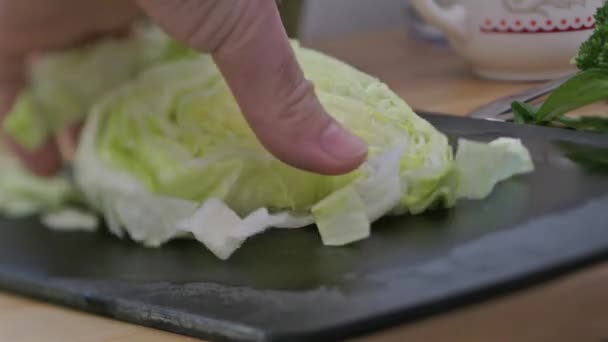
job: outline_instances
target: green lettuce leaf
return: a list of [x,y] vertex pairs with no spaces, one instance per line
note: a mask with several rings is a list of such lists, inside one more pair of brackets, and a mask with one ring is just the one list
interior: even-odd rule
[[482,199],[489,196],[496,184],[515,175],[525,174],[534,171],[534,164],[528,151],[519,139],[504,138],[500,138],[493,141],[488,144],[460,139],[458,145],[458,151],[456,155],[456,167],[458,171],[458,184],[457,197],[469,199]]

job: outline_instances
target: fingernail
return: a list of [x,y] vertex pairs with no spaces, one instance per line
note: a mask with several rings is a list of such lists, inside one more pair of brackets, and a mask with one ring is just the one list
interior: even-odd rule
[[347,161],[360,158],[367,153],[367,146],[363,140],[351,133],[347,131],[336,123],[332,123],[326,128],[321,137],[321,148],[328,154],[335,159],[340,160]]

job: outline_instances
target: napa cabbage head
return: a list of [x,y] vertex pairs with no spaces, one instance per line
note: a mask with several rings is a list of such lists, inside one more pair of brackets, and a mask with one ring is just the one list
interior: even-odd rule
[[[315,223],[325,245],[343,245],[369,237],[371,223],[387,214],[420,213],[436,205],[453,206],[458,198],[479,196],[480,191],[465,191],[476,187],[476,183],[462,186],[470,174],[467,163],[457,163],[446,136],[413,112],[411,108],[382,82],[342,62],[293,43],[297,58],[307,78],[312,81],[321,103],[333,117],[369,144],[369,158],[361,167],[347,174],[336,176],[321,175],[297,169],[280,161],[263,148],[246,122],[225,81],[210,56],[205,55],[156,66],[106,96],[95,107],[85,126],[75,163],[77,181],[91,205],[104,215],[111,231],[118,235],[127,235],[149,246],[158,246],[175,237],[188,236],[196,238],[222,259],[228,258],[249,237],[270,228],[299,228]],[[496,178],[491,170],[501,167],[502,158],[494,161],[487,173],[484,189],[509,176],[530,171],[532,167],[527,150],[516,141],[507,141],[506,146],[474,145],[489,156],[497,149],[505,150],[515,166]]]

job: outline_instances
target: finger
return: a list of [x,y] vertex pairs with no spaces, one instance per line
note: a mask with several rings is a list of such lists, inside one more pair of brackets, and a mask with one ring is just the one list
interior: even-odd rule
[[62,162],[54,140],[49,140],[40,148],[34,151],[27,150],[22,147],[13,140],[3,134],[1,137],[4,144],[18,157],[25,167],[26,167],[35,174],[42,177],[49,177],[55,175],[60,168]]
[[[43,176],[49,176],[55,173],[59,169],[61,162],[55,142],[51,139],[39,149],[35,151],[30,151],[22,147],[1,131],[0,138],[5,145],[21,160],[23,164],[36,174]],[[10,56],[0,56],[0,123],[2,123],[4,118],[10,109],[23,86],[24,82],[24,65],[22,57]]]
[[217,63],[250,125],[263,145],[278,158],[294,167],[325,174],[341,174],[352,170],[363,162],[367,154],[367,149],[363,141],[340,126],[324,109],[315,95],[312,85],[306,80],[290,46],[276,6],[273,0],[138,0],[145,10],[177,38],[202,51],[212,52]]
[[57,135],[56,140],[58,147],[59,152],[63,161],[72,162],[75,156],[77,149],[80,134],[83,124],[82,122],[78,122],[70,125],[63,130]]

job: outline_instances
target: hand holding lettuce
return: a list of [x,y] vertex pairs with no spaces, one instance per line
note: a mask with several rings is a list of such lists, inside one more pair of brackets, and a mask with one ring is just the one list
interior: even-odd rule
[[[209,0],[184,0],[172,1],[142,0],[130,1],[56,0],[52,4],[35,0],[0,0],[0,17],[9,19],[0,21],[0,82],[1,113],[3,118],[27,80],[30,61],[37,61],[35,68],[43,69],[30,73],[30,95],[19,99],[16,107],[23,112],[39,112],[36,129],[29,130],[30,135],[21,138],[21,144],[11,141],[8,146],[37,174],[49,175],[59,169],[63,152],[72,149],[75,140],[65,138],[67,134],[53,135],[59,128],[85,114],[89,103],[101,89],[111,88],[145,69],[146,55],[136,46],[124,49],[111,43],[93,50],[85,48],[65,54],[67,48],[93,44],[100,37],[127,35],[135,22],[145,16],[160,26],[174,38],[197,51],[211,54],[231,89],[245,117],[259,140],[275,156],[290,165],[325,174],[338,174],[351,171],[362,163],[367,153],[365,143],[336,123],[320,104],[311,86],[303,77],[289,44],[275,0],[237,1]],[[8,123],[12,130],[22,130],[25,122],[17,118]],[[114,66],[107,68],[108,55],[99,50],[115,53]],[[63,121],[50,118],[45,111],[62,112]],[[84,77],[98,66],[104,71],[91,78]],[[60,67],[62,75],[45,75]],[[146,52],[159,53],[158,49],[149,48]],[[55,77],[55,82],[46,83],[50,76]],[[72,82],[71,77],[79,79],[77,83]],[[48,58],[48,53],[58,58]],[[40,149],[30,149],[43,144]],[[300,129],[305,123],[307,130]],[[136,39],[130,42],[139,45]],[[38,74],[42,79],[34,80]]]
[[[211,56],[187,52],[170,59],[159,58],[153,63],[140,63],[140,56],[128,70],[137,70],[118,83],[100,87],[83,106],[90,106],[74,164],[77,190],[83,194],[83,204],[104,217],[109,230],[118,236],[126,236],[147,246],[159,246],[176,237],[194,237],[220,258],[227,259],[250,237],[271,228],[292,229],[316,224],[322,243],[333,246],[344,245],[370,237],[372,223],[385,215],[417,214],[436,207],[452,208],[460,199],[483,199],[499,181],[534,170],[527,150],[518,140],[503,138],[488,144],[461,140],[455,154],[445,135],[414,113],[406,103],[383,83],[335,59],[302,47],[295,42],[291,45],[306,77],[313,83],[321,104],[335,120],[365,141],[369,147],[369,157],[360,167],[344,175],[324,175],[289,166],[267,151],[250,128],[226,81]],[[11,130],[16,139],[29,139],[41,131],[36,125],[37,111],[46,111],[51,122],[48,127],[56,127],[67,118],[54,111],[62,104],[38,105],[14,110],[9,120],[20,120],[19,130]],[[60,64],[44,78],[44,82],[67,82],[63,89],[75,89],[82,79],[63,80],[60,68],[70,68],[69,64]],[[63,215],[56,215],[57,205],[39,211],[55,214],[46,220],[57,227]],[[65,215],[67,225],[87,221],[77,215]],[[155,41],[136,48],[135,57],[161,41]],[[90,69],[86,79],[93,79],[105,71]],[[34,83],[25,97],[35,93]],[[159,46],[172,46],[168,39]],[[80,94],[65,92],[66,98]],[[66,99],[60,95],[48,99]]]

